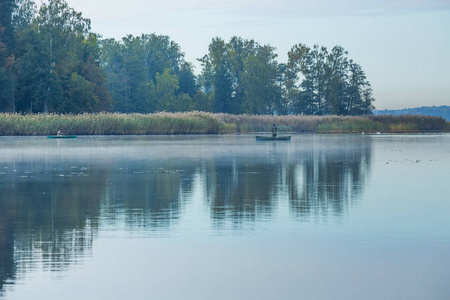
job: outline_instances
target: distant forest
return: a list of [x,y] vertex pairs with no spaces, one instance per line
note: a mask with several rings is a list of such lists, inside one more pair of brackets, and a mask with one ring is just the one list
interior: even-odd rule
[[422,106],[422,107],[402,109],[392,110],[375,110],[372,112],[376,115],[418,115],[435,116],[439,116],[443,118],[447,121],[450,121],[450,106]]
[[202,68],[198,76],[194,73],[193,64],[186,61],[179,45],[167,36],[154,34],[128,35],[119,40],[111,39],[102,39],[100,35],[91,31],[91,21],[61,0],[50,0],[38,6],[31,0],[1,0],[0,5],[0,112],[35,113],[69,113],[74,114],[90,112],[150,113],[160,111],[175,112],[197,110],[211,112],[282,115],[291,114],[314,115],[364,115],[372,113],[374,100],[370,84],[361,66],[349,58],[347,51],[338,45],[330,49],[316,45],[311,48],[301,43],[293,46],[289,52],[287,63],[278,63],[274,47],[260,44],[251,39],[232,37],[228,42],[216,36],[209,45],[208,53],[199,59]]

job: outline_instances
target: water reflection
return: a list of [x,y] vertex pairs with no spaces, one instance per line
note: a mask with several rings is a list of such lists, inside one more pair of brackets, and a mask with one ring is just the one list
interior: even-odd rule
[[320,139],[314,136],[303,136],[289,143],[255,143],[253,137],[199,137],[195,139],[166,137],[156,141],[148,138],[126,139],[122,138],[86,139],[53,145],[37,139],[18,141],[14,139],[4,141],[0,161],[0,291],[4,292],[4,284],[12,284],[25,275],[27,270],[39,268],[59,272],[91,255],[94,240],[101,230],[147,230],[155,232],[168,231],[182,219],[184,210],[194,202],[208,208],[212,227],[220,228],[231,224],[236,227],[251,224],[258,220],[270,220],[275,218],[280,205],[287,204],[292,217],[300,221],[312,218],[323,218],[331,214],[338,217],[345,213],[348,206],[358,199],[370,170],[371,152],[371,138],[343,136]]
[[219,227],[224,221],[247,222],[257,219],[270,218],[277,209],[279,201],[287,200],[289,204],[291,215],[299,220],[306,219],[311,216],[324,217],[331,213],[338,216],[343,214],[348,206],[358,199],[370,170],[371,148],[369,139],[358,140],[356,143],[351,141],[352,137],[345,137],[346,141],[332,140],[325,143],[317,143],[313,137],[309,137],[306,144],[289,151],[279,151],[273,149],[264,156],[233,157],[227,160],[219,157],[210,163],[206,182],[207,192],[212,218]]
[[358,201],[358,197],[361,192],[370,170],[371,153],[370,140],[363,140],[364,142],[341,144],[337,147],[332,145],[314,144],[312,148],[304,154],[299,162],[289,166],[287,177],[291,212],[300,219],[304,218],[310,215],[320,216],[325,216],[331,213],[335,215],[340,215],[344,213],[349,204]]

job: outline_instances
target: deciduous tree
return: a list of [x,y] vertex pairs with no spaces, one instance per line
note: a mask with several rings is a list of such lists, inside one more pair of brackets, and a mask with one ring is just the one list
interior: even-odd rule
[[158,84],[156,77],[161,78],[167,71],[170,76],[176,76],[181,79],[180,84],[181,89],[177,89],[177,93],[195,94],[195,77],[192,71],[192,67],[184,61],[184,55],[181,51],[179,45],[172,41],[168,36],[152,34],[144,34],[140,36],[127,35],[120,41],[109,39],[102,41],[102,65],[104,66],[107,80],[107,84],[115,103],[114,110],[122,112],[153,112],[157,110],[166,110],[170,107],[161,107],[162,103],[171,104],[173,109],[173,101],[165,101],[168,99],[160,99],[160,94],[153,91]]
[[287,93],[294,113],[313,115],[335,114],[340,115],[357,115],[370,114],[373,108],[373,104],[372,90],[364,72],[361,67],[352,60],[347,58],[348,52],[339,46],[335,46],[329,53],[327,48],[316,45],[311,49],[301,44],[292,47],[288,55],[289,60],[287,65],[286,80]]

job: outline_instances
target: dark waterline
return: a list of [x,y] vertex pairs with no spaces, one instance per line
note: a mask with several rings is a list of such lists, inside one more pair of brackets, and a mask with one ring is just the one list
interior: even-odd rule
[[447,282],[450,277],[450,204],[447,187],[450,163],[450,134],[420,135],[297,135],[289,142],[258,142],[250,135],[213,136],[142,136],[82,137],[72,140],[48,140],[41,137],[0,137],[0,298],[9,299],[62,299],[124,299],[298,299],[299,294],[308,299],[446,299],[450,294]]

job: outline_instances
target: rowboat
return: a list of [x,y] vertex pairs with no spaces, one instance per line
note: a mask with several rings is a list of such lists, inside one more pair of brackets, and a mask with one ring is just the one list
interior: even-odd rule
[[289,141],[291,140],[291,136],[279,136],[275,137],[269,136],[256,136],[256,140],[259,141],[271,141],[269,140],[276,141]]
[[77,138],[77,135],[49,135],[51,136],[47,136],[47,138],[52,139],[60,139],[73,138]]

